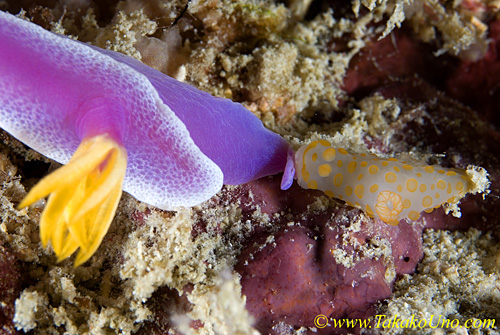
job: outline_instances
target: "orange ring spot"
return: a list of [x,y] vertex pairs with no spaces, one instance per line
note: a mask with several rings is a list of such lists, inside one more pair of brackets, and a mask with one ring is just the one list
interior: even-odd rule
[[426,208],[428,208],[432,207],[433,202],[432,197],[428,196],[425,196],[422,201],[422,206]]
[[328,164],[323,164],[318,167],[318,173],[320,177],[325,177],[329,176],[332,170],[332,167]]
[[351,196],[353,191],[351,186],[346,186],[345,191],[346,196],[349,197]]
[[349,173],[353,173],[356,170],[357,164],[355,161],[353,161],[349,163],[347,169]]
[[395,173],[393,172],[387,172],[385,175],[385,180],[389,183],[393,183],[397,181],[397,177]]
[[403,208],[407,209],[411,207],[411,200],[409,199],[404,199],[403,204]]
[[420,217],[420,213],[419,213],[416,211],[410,211],[408,217],[412,220],[416,220]]
[[316,181],[314,180],[312,180],[307,183],[308,188],[313,189],[317,189],[318,185]]
[[333,148],[327,148],[327,149],[323,151],[322,156],[325,161],[330,162],[334,160],[336,155],[336,150]]
[[415,192],[418,186],[418,184],[417,180],[413,178],[409,178],[406,183],[406,187],[409,192]]
[[336,187],[340,187],[343,181],[343,175],[341,173],[337,173],[334,178],[333,181],[333,182]]
[[368,170],[370,174],[374,175],[375,174],[379,172],[379,168],[375,165],[371,165]]
[[364,190],[364,186],[360,184],[355,187],[355,193],[358,198],[361,199],[363,198]]

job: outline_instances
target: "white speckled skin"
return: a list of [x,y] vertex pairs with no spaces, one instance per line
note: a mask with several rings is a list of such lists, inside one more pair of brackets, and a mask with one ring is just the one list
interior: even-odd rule
[[387,223],[394,225],[404,218],[418,219],[422,210],[431,211],[445,203],[455,203],[469,191],[469,179],[463,170],[453,169],[445,169],[439,166],[416,166],[407,164],[394,159],[385,159],[369,154],[351,154],[341,148],[333,148],[329,142],[321,140],[313,142],[300,148],[296,153],[295,160],[298,183],[304,188],[319,189],[329,196],[338,198],[345,201],[350,205],[362,208],[371,216],[377,217]]
[[221,189],[223,178],[222,170],[196,146],[183,123],[160,98],[156,90],[144,75],[121,63],[83,44],[49,32],[36,25],[0,11],[0,127],[42,154],[62,163],[67,163],[83,138],[106,132],[126,149],[129,157],[123,189],[140,200],[163,209],[172,209],[178,206],[193,206],[208,199]]

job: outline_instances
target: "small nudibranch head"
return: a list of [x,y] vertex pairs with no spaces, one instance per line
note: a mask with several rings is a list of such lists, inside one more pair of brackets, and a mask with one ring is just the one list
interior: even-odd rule
[[84,139],[68,163],[42,179],[39,183],[34,186],[20,204],[19,208],[27,207],[36,201],[50,194],[49,198],[41,217],[40,224],[40,230],[41,242],[45,248],[50,241],[59,261],[68,257],[80,248],[73,266],[78,266],[88,260],[96,251],[108,229],[114,216],[122,191],[122,187],[127,164],[127,157],[126,150],[106,134],[94,137]]
[[470,191],[471,181],[464,170],[456,169],[447,169],[434,165],[411,165],[393,158],[385,159],[372,154],[352,154],[341,148],[334,148],[328,141],[321,140],[302,146],[295,155],[295,164],[298,184],[304,188],[322,190],[326,195],[343,200],[349,205],[361,208],[371,217],[376,217],[389,224],[396,225],[405,217],[416,221],[420,216],[420,212],[425,211],[429,212],[446,203],[456,203]]

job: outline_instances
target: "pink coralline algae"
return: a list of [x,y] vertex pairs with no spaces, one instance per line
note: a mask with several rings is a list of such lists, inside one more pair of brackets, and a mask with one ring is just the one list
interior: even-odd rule
[[21,291],[21,272],[15,256],[4,244],[0,239],[0,300],[2,303],[2,308],[0,308],[0,324],[1,334],[6,335],[10,335],[17,334],[13,321],[14,313],[14,304]]
[[[314,319],[316,315],[322,314],[332,318],[367,318],[373,315],[375,303],[390,296],[396,274],[411,273],[422,256],[421,232],[423,228],[421,223],[409,224],[403,221],[397,226],[390,226],[378,220],[370,219],[359,210],[341,206],[307,211],[306,207],[312,204],[316,195],[311,195],[295,186],[273,206],[269,206],[269,202],[274,200],[267,190],[278,184],[274,181],[256,181],[241,189],[237,196],[245,198],[246,190],[251,191],[256,200],[243,212],[250,214],[258,205],[271,217],[281,211],[292,210],[289,214],[272,221],[273,232],[257,227],[246,247],[242,252],[236,269],[242,276],[243,293],[247,296],[247,308],[256,319],[256,326],[262,333],[277,334],[302,327],[314,327]],[[322,329],[318,334],[331,334],[333,329]],[[288,225],[290,219],[294,219],[294,225]]]

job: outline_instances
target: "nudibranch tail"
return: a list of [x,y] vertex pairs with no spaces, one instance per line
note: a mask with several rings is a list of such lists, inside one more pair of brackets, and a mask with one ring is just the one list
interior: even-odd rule
[[39,199],[51,194],[43,212],[40,223],[40,234],[42,243],[45,248],[50,241],[59,261],[68,257],[79,248],[79,252],[75,260],[74,266],[81,265],[95,253],[110,225],[117,207],[122,191],[122,186],[127,164],[127,157],[126,150],[115,141],[106,135],[100,135],[83,141],[68,164],[60,168],[44,178],[32,189],[20,204],[20,208],[28,206]]
[[295,153],[291,147],[290,146],[287,152],[287,159],[284,170],[280,186],[282,190],[286,190],[290,188],[291,187],[293,183],[294,177],[296,173],[294,158]]
[[351,154],[342,148],[334,148],[328,141],[320,140],[301,147],[296,153],[295,160],[298,183],[304,188],[317,189],[323,191],[326,195],[344,200],[349,205],[361,208],[372,217],[376,217],[389,224],[396,225],[405,217],[416,221],[420,216],[420,212],[424,210],[428,212],[446,203],[452,204],[457,202],[471,190],[472,183],[465,170],[455,169],[446,169],[439,166],[425,165],[417,166],[408,164],[394,158],[384,159],[372,154]]

